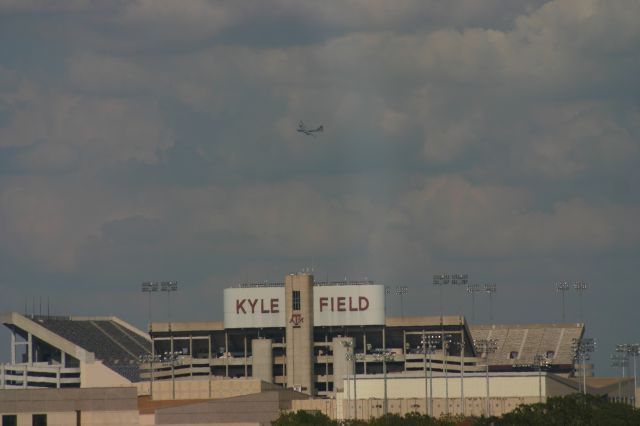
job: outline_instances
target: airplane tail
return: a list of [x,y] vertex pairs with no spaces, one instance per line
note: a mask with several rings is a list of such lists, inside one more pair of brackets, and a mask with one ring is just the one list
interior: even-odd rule
[[316,131],[323,132],[324,128],[324,126],[322,125],[318,127],[317,129],[318,130]]

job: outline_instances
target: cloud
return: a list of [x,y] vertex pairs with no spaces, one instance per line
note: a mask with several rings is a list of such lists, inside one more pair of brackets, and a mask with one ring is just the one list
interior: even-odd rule
[[157,104],[133,99],[113,98],[95,98],[63,93],[45,93],[41,92],[11,111],[7,126],[0,127],[0,139],[2,146],[23,147],[17,162],[32,172],[73,170],[77,168],[89,171],[128,161],[151,164],[159,161],[160,154],[174,144],[173,133],[164,125],[162,115]]
[[128,30],[136,33],[139,39],[152,39],[156,43],[168,40],[187,40],[192,41],[212,36],[231,23],[229,11],[230,7],[225,7],[224,3],[201,0],[183,0],[178,3],[170,0],[138,0],[127,4],[119,20]]
[[632,167],[632,163],[638,158],[640,148],[636,139],[640,129],[640,123],[625,115],[617,116],[608,104],[603,102],[580,102],[557,105],[546,105],[533,111],[530,117],[530,128],[534,128],[526,137],[526,144],[522,144],[514,149],[515,161],[524,166],[524,170],[534,175],[552,179],[573,178],[604,169],[614,171],[621,166]]
[[529,191],[502,185],[474,184],[456,177],[443,177],[425,181],[419,189],[404,194],[397,208],[397,215],[404,218],[402,222],[405,228],[414,231],[419,230],[413,237],[431,251],[443,251],[453,256],[516,258],[523,258],[562,254],[584,255],[622,249],[637,248],[640,243],[640,233],[634,225],[636,216],[640,213],[640,206],[618,204],[609,202],[591,203],[575,198],[556,202],[549,210],[543,210],[537,207]]

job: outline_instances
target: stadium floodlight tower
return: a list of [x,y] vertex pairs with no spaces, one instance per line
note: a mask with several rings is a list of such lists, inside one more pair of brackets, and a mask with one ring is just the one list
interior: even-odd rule
[[497,290],[496,284],[484,284],[483,288],[483,292],[489,295],[489,317],[490,321],[493,321],[492,304],[492,296]]
[[542,403],[542,374],[541,374],[543,366],[547,368],[549,363],[546,356],[539,354],[535,354],[533,360],[534,364],[537,368],[538,372],[539,396],[539,403]]
[[591,338],[585,338],[575,339],[575,337],[572,341],[572,350],[574,355],[574,359],[582,363],[583,371],[582,376],[582,381],[583,383],[582,388],[583,394],[587,394],[586,387],[586,361],[590,359],[590,354],[596,350],[596,343],[595,339]]
[[172,399],[174,400],[176,399],[175,386],[175,367],[183,363],[183,353],[179,351],[171,351],[167,352],[164,352],[161,361],[163,364],[171,367],[172,387]]
[[377,360],[382,361],[383,369],[384,398],[384,403],[383,412],[385,416],[388,414],[388,404],[387,381],[387,362],[393,360],[395,356],[395,352],[382,348],[378,348],[373,351],[374,358]]
[[385,316],[386,314],[386,296],[390,295],[399,296],[400,296],[401,308],[401,317],[404,317],[404,306],[403,299],[404,295],[408,294],[408,287],[406,286],[396,286],[395,289],[389,286],[385,286]]
[[[618,353],[611,355],[611,367],[621,367],[621,375],[623,379],[625,376],[625,369],[628,365],[628,358],[627,353]],[[618,382],[618,402],[622,402],[622,390],[621,379]]]
[[395,291],[395,295],[400,297],[401,307],[401,316],[403,319],[404,315],[404,306],[403,299],[404,295],[408,294],[408,287],[406,286],[396,286]]
[[[423,355],[424,363],[425,391],[425,409],[429,416],[433,416],[433,386],[432,363],[432,355],[435,351],[437,346],[435,345],[442,339],[437,335],[427,335],[423,330],[422,334],[421,345],[421,351]],[[427,374],[427,355],[428,357],[428,377]]]
[[490,415],[490,394],[489,371],[489,354],[494,353],[497,349],[497,341],[494,339],[478,339],[473,341],[477,352],[483,354],[485,359],[485,367],[486,389],[486,412],[485,414],[488,418]]
[[171,307],[170,296],[172,292],[176,292],[178,289],[178,281],[164,281],[160,283],[160,290],[163,292],[167,292],[168,298],[168,323],[169,331],[171,331]]
[[583,322],[583,293],[587,290],[588,286],[586,282],[582,281],[578,281],[573,284],[574,289],[579,293],[579,316],[580,322]]
[[139,369],[143,365],[148,365],[147,369],[149,373],[149,388],[150,398],[153,399],[153,393],[154,371],[154,362],[157,363],[162,361],[161,355],[157,355],[153,353],[141,355],[138,356],[138,363]]
[[561,293],[562,297],[562,320],[564,323],[565,319],[565,292],[569,290],[570,290],[570,286],[568,282],[556,282],[555,285],[556,293]]
[[439,287],[440,291],[440,311],[441,323],[443,319],[443,287],[449,284],[461,286],[466,286],[468,283],[468,274],[462,274],[456,273],[454,274],[447,274],[433,275],[433,285]]
[[450,283],[450,274],[441,274],[439,275],[433,275],[433,279],[432,283],[439,288],[440,316],[440,321],[442,324],[443,318],[443,287]]
[[[352,373],[354,382],[354,395],[353,399],[354,403],[354,419],[357,420],[358,418],[357,403],[358,405],[357,394],[357,368],[356,361],[364,359],[364,354],[356,354],[354,348],[354,341],[343,341],[342,344],[346,349],[345,358],[348,362],[347,374],[349,377],[349,366],[351,366]],[[372,345],[368,345],[369,350]],[[347,390],[350,395],[349,387]]]
[[472,319],[475,323],[475,294],[483,291],[483,290],[479,284],[469,284],[466,289],[468,294],[472,295]]
[[[616,345],[616,352],[623,353],[633,358],[633,367],[634,385],[634,389],[637,389],[637,378],[636,363],[636,359],[640,353],[640,344],[635,343],[633,344],[620,344]],[[635,392],[633,396],[632,395],[634,405],[635,407]]]
[[148,294],[148,323],[149,333],[151,334],[152,329],[151,314],[151,293],[159,291],[159,282],[143,282],[141,285],[141,291]]
[[464,400],[464,349],[463,351],[464,343],[462,336],[460,341],[454,340],[452,334],[445,334],[443,341],[443,359],[445,383],[445,404],[446,414],[449,415],[449,398],[448,375],[448,359],[451,349],[457,347],[460,351],[461,356],[460,359],[460,402],[461,412],[464,416],[465,407]]

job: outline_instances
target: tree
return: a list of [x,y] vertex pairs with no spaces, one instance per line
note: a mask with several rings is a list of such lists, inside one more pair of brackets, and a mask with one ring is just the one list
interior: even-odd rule
[[327,416],[317,411],[305,411],[301,410],[294,412],[282,413],[277,419],[272,422],[272,426],[340,426],[339,422],[332,420]]
[[521,406],[499,418],[494,417],[477,419],[474,424],[478,426],[490,425],[495,426],[519,425],[536,426],[556,426],[591,425],[595,426],[602,425],[610,426],[625,425],[640,425],[640,411],[627,404],[610,402],[605,397],[579,394],[573,394],[567,396],[549,398],[547,402]]

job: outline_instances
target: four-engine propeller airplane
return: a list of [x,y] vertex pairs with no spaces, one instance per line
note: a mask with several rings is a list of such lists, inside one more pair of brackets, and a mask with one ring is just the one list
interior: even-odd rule
[[314,133],[321,132],[323,132],[324,128],[323,124],[314,129],[307,128],[301,119],[298,124],[297,132],[304,133],[302,134],[308,135],[315,136]]

